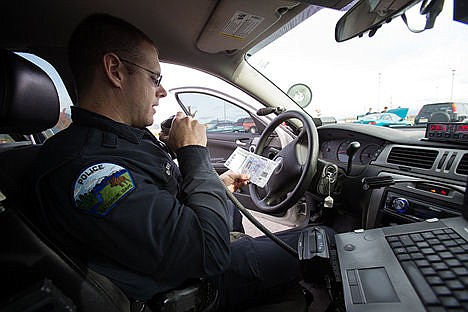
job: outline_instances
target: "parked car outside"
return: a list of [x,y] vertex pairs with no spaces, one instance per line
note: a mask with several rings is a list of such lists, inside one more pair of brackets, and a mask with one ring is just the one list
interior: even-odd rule
[[374,125],[388,127],[407,126],[411,126],[410,122],[405,119],[409,110],[408,108],[395,108],[397,109],[392,109],[382,113],[373,113],[367,114],[363,116],[353,123]]
[[232,122],[230,121],[226,121],[228,122],[219,122],[211,126],[208,124],[207,132],[229,132],[231,133],[234,132],[234,133],[239,132],[244,132],[244,128],[245,127],[236,125]]
[[427,104],[423,105],[421,109],[415,118],[414,122],[416,126],[417,125],[425,124],[428,122],[452,122],[465,121],[468,117],[468,103],[444,102],[446,103],[437,103]]
[[245,118],[239,118],[235,124],[237,126],[242,126],[245,132],[247,132],[256,133],[257,131],[256,125],[253,119],[249,117]]
[[376,114],[371,114],[367,115],[356,121],[353,123],[364,124],[368,124],[372,125],[388,127],[399,126],[411,126],[411,123],[403,119],[397,115],[393,113],[378,113]]

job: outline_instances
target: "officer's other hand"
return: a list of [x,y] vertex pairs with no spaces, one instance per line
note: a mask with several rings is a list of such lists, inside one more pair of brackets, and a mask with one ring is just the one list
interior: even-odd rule
[[161,131],[159,135],[159,139],[165,143],[167,144],[169,136],[169,132],[172,125],[172,122],[175,117],[175,115],[173,115],[161,122],[160,127],[161,127]]
[[248,184],[249,182],[250,176],[247,174],[239,174],[234,172],[230,170],[229,170],[220,175],[220,177],[222,181],[231,192],[235,192],[236,191],[240,188]]
[[169,137],[169,133],[167,132],[168,133],[162,132],[160,132],[159,135],[159,140],[163,142],[167,145],[169,145],[168,142]]
[[180,148],[186,146],[193,145],[206,146],[207,142],[206,130],[206,126],[200,123],[196,120],[189,116],[187,116],[182,112],[177,112],[172,122],[172,125],[169,132],[167,143],[172,150],[175,151]]

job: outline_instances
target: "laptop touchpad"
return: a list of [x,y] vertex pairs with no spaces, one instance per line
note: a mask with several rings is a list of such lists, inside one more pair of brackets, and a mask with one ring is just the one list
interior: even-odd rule
[[[384,267],[380,267],[376,268],[356,269],[352,270],[348,269],[347,272],[350,289],[354,304],[365,303],[375,303],[400,302],[400,301]],[[358,283],[361,284],[363,294],[360,294]],[[359,277],[359,279],[356,278],[356,272]]]
[[368,303],[381,303],[398,302],[400,301],[389,278],[387,273],[384,267],[357,269],[359,277],[364,295],[365,301]]

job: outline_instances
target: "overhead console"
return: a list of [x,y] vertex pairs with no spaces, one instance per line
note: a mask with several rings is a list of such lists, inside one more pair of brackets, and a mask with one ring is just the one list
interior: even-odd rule
[[[352,1],[350,0],[316,0],[304,1],[282,0],[220,0],[208,22],[205,26],[197,42],[197,46],[201,51],[214,54],[221,52],[230,54],[235,52],[240,49],[244,48],[256,38],[261,35],[267,36],[278,29],[273,26],[282,18],[287,18],[291,19],[298,14],[309,5],[316,5],[336,9],[340,9]],[[297,12],[289,12],[294,10],[295,8]],[[286,17],[287,13],[291,15]]]

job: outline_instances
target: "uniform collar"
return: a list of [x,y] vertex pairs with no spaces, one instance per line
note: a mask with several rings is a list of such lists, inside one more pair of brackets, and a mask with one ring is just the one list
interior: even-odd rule
[[140,143],[143,138],[145,134],[152,134],[146,129],[141,129],[129,126],[115,121],[102,115],[89,111],[79,107],[71,107],[72,118],[73,122],[77,125],[81,125],[93,127],[103,130],[109,131],[133,143]]

